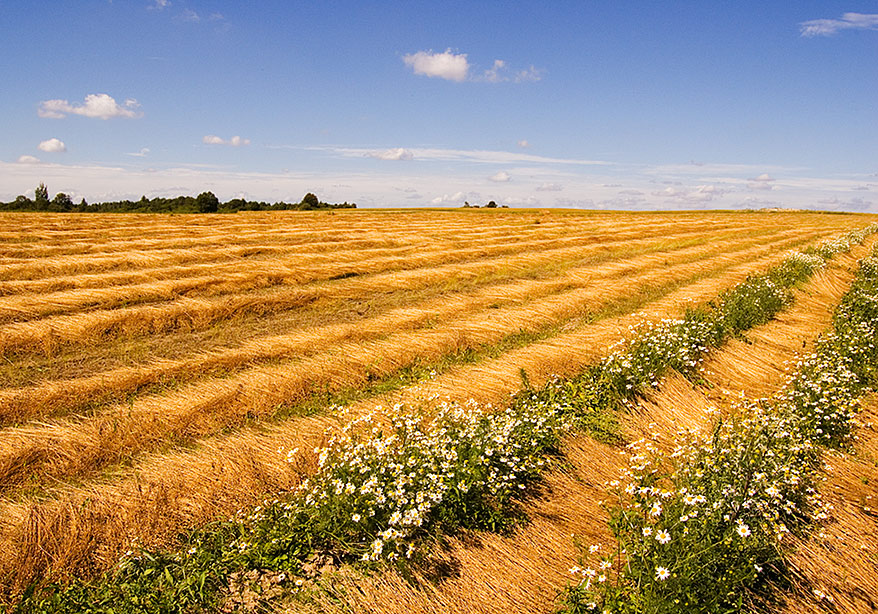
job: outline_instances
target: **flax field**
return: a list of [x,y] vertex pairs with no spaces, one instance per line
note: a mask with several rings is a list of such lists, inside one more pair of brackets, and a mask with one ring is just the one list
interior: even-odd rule
[[[876,216],[786,212],[579,213],[559,210],[371,211],[238,213],[233,215],[4,214],[0,216],[0,606],[24,611],[388,612],[621,612],[625,583],[606,506],[637,442],[658,453],[671,452],[680,429],[707,430],[718,416],[739,415],[741,403],[783,395],[801,361],[838,319],[834,315],[874,250]],[[878,403],[865,383],[854,427],[805,474],[818,476],[823,517],[779,540],[786,549],[782,576],[741,580],[735,587],[748,602],[777,612],[867,612],[878,603]],[[425,467],[429,447],[471,441],[469,449],[491,457],[505,446],[477,443],[493,414],[511,416],[503,433],[519,455],[488,475],[468,474],[464,488],[439,486],[426,477],[417,506],[387,512],[338,498],[355,480],[337,473],[320,481],[331,464],[365,468],[368,464],[349,455],[344,445],[376,448],[339,432],[400,428]],[[704,334],[692,356],[669,352],[643,379],[614,389],[612,412],[591,401],[572,423],[559,393],[547,392],[632,360],[624,349],[701,308],[718,310],[730,291],[781,266],[808,271],[774,294],[783,298],[767,318]],[[186,553],[199,558],[216,524],[247,517],[252,536],[278,500],[310,484],[308,506],[344,505],[347,517],[332,539],[315,536],[322,517],[308,516],[308,543],[319,545],[295,555],[290,544],[282,557],[275,547],[247,553],[256,539],[238,535],[228,551],[247,555],[249,568],[224,554],[203,567],[186,567]],[[106,586],[142,552],[178,553],[161,569],[186,594],[129,608]],[[661,588],[682,585],[684,570],[649,549],[646,574]],[[472,524],[424,504],[430,498],[459,496]],[[650,549],[680,544],[671,526],[647,517],[660,539]],[[291,534],[270,533],[276,545],[301,528],[287,510],[273,521],[271,532],[289,522]],[[488,505],[473,509],[469,498],[483,477]],[[743,540],[757,525],[733,517],[730,525]],[[616,581],[620,593],[595,593],[591,585]],[[456,435],[432,440],[429,427]],[[175,590],[162,585],[143,594]]]

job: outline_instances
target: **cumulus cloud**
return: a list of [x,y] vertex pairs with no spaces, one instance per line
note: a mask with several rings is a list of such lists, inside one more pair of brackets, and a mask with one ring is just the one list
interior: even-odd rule
[[557,183],[546,182],[537,187],[536,190],[542,192],[561,191],[563,188],[563,186]]
[[395,148],[386,150],[365,152],[364,156],[382,160],[398,161],[401,160],[411,160],[415,157],[412,151],[404,148]]
[[472,67],[466,53],[455,53],[448,49],[444,52],[438,54],[431,51],[421,51],[403,56],[404,63],[411,68],[415,74],[461,82],[469,80],[492,83],[537,81],[542,78],[542,71],[532,66],[526,69],[516,71],[511,69],[503,59],[495,59],[491,67],[481,73],[471,74]]
[[448,48],[445,52],[437,53],[430,51],[420,51],[413,54],[408,54],[403,57],[403,61],[407,66],[411,67],[415,74],[461,82],[467,79],[470,67],[467,58],[467,54],[455,54]]
[[39,158],[29,155],[21,155],[17,160],[18,163],[23,164],[36,164],[40,162]]
[[491,181],[501,183],[505,182],[509,182],[511,180],[511,176],[505,171],[500,171],[488,178]]
[[800,24],[800,33],[803,37],[826,36],[831,36],[843,30],[855,29],[858,30],[878,30],[878,14],[866,14],[849,12],[843,14],[841,19],[819,19],[807,21]]
[[215,135],[205,135],[202,140],[204,144],[213,145],[223,145],[235,147],[245,146],[250,144],[250,140],[236,135],[227,140]]
[[106,94],[100,94],[90,94],[85,97],[84,103],[79,105],[70,103],[66,100],[56,99],[41,102],[38,111],[39,117],[58,119],[62,118],[69,114],[80,115],[86,117],[107,120],[113,118],[135,118],[143,115],[137,111],[140,105],[135,99],[126,99],[122,105],[118,104],[114,98]]
[[444,194],[431,200],[431,204],[436,205],[454,205],[461,204],[469,197],[463,192],[457,192],[453,194]]
[[58,153],[67,151],[66,145],[60,140],[56,138],[52,138],[47,140],[46,140],[39,143],[38,148],[42,151],[52,153]]

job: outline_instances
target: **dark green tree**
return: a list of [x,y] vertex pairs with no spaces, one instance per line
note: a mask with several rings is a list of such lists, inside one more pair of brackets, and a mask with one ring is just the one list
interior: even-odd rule
[[213,213],[217,212],[219,204],[219,200],[212,192],[208,191],[209,192],[204,192],[198,195],[196,199],[196,210],[200,213]]
[[487,204],[486,203],[485,207],[490,208],[497,208],[498,206],[496,202],[492,200]]
[[37,205],[43,207],[47,206],[49,202],[48,191],[47,187],[42,181],[35,190],[35,195],[34,200]]
[[302,200],[301,203],[303,205],[307,208],[318,208],[320,203],[318,198],[315,194],[308,192]]
[[73,200],[66,194],[59,191],[51,201],[51,208],[53,211],[68,212],[73,209]]

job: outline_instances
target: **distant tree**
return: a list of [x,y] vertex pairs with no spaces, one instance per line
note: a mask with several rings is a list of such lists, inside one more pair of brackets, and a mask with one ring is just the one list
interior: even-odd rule
[[59,191],[51,201],[51,209],[55,211],[68,212],[73,209],[73,200],[66,194]]
[[300,203],[307,208],[318,208],[320,204],[318,197],[314,194],[309,192],[304,197]]
[[47,186],[41,182],[35,190],[35,194],[34,201],[38,206],[44,206],[48,205],[49,201],[48,192]]
[[497,208],[498,206],[496,202],[492,200],[487,204],[486,203],[485,207],[490,208]]
[[195,200],[196,210],[200,213],[213,213],[217,212],[219,205],[219,199],[210,191],[201,193]]

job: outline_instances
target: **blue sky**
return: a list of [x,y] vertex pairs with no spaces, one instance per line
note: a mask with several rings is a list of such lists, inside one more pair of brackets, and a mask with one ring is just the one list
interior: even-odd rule
[[0,199],[8,200],[44,181],[50,188],[92,201],[213,191],[221,198],[298,201],[308,190],[331,202],[351,201],[363,206],[430,206],[495,201],[513,206],[557,206],[618,209],[742,208],[779,206],[878,212],[878,2],[505,2],[229,2],[217,0],[108,0],[0,2],[0,30],[6,51],[0,64],[4,87],[0,97]]

